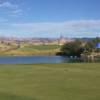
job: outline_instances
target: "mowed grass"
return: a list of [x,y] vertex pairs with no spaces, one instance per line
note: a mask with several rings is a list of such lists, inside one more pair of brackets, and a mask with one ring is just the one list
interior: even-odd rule
[[60,51],[61,46],[59,45],[25,45],[27,46],[21,45],[21,47],[16,49],[13,49],[13,48],[10,50],[5,52],[1,52],[0,55],[21,55],[19,56],[24,55],[30,55],[41,56],[39,55],[45,56],[52,55],[56,55],[56,53]]
[[61,48],[61,46],[59,45],[30,45],[32,46],[27,46],[20,49],[23,50],[34,50],[32,49],[39,50],[52,50]]
[[41,64],[23,65],[0,65],[0,100],[100,100],[100,64],[98,63],[72,63],[74,64],[68,63],[70,64]]

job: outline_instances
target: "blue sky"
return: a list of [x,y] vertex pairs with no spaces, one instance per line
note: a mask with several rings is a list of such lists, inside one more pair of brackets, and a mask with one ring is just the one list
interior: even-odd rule
[[100,36],[100,0],[0,0],[0,36],[19,37],[58,37],[62,36],[67,37],[93,37]]

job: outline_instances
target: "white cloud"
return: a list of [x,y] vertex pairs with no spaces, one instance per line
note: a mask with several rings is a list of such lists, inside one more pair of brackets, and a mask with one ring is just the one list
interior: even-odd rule
[[11,3],[6,1],[7,2],[2,2],[0,5],[0,7],[7,8],[17,8],[17,5]]
[[16,16],[23,15],[23,10],[21,9],[16,9],[12,11],[10,16]]
[[4,13],[6,13],[10,16],[17,16],[22,15],[22,11],[23,11],[18,4],[14,4],[10,2],[6,1],[5,1],[1,3],[0,2],[0,7],[1,9],[5,8],[6,10],[6,12]]
[[47,32],[45,31],[50,32],[50,31],[53,32],[65,32],[72,31],[70,32],[74,31],[73,32],[84,30],[85,30],[100,29],[100,20],[82,20],[78,21],[73,21],[59,22],[54,22],[40,23],[20,23],[12,24],[13,27],[17,27],[16,28],[30,31],[30,30],[34,32]]
[[100,37],[100,20],[82,20],[78,21],[74,21],[58,22],[50,22],[42,23],[44,22],[38,23],[12,23],[7,25],[11,28],[11,31],[13,28],[13,33],[15,29],[15,34],[17,29],[17,32],[21,34],[23,33],[27,34],[27,35],[31,33],[31,34],[35,35],[34,34],[38,36],[38,35],[42,34],[40,35],[44,34],[48,34],[48,36],[54,36],[52,35],[56,36],[55,35],[57,36],[57,34],[59,35],[63,35],[67,37],[67,36],[70,37],[76,37],[80,36],[78,37],[89,36],[87,37],[95,36],[99,35]]

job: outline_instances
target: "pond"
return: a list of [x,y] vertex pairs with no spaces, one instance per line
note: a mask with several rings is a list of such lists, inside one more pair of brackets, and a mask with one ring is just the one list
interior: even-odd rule
[[1,56],[0,59],[0,64],[28,64],[41,63],[61,63],[68,62],[68,59],[64,57],[60,56]]

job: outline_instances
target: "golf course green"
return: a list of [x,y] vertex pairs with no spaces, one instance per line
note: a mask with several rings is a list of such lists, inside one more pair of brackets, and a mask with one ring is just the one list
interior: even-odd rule
[[27,65],[29,64],[23,65],[25,64],[15,65],[0,65],[0,100],[100,100],[100,63],[68,63],[66,64],[33,64]]

